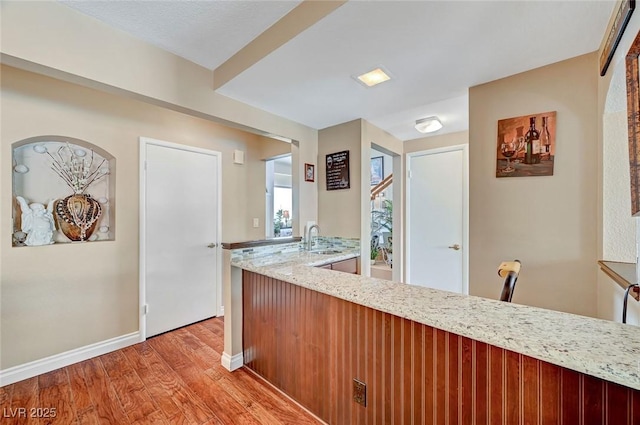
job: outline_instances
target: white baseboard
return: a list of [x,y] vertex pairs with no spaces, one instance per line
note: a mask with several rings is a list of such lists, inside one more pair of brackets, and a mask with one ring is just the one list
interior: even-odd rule
[[3,370],[0,370],[0,386],[4,386],[45,373],[79,362],[104,354],[141,342],[139,331],[128,334],[106,340],[68,351]]
[[221,359],[221,363],[223,367],[230,371],[233,371],[243,366],[244,364],[243,354],[241,353],[237,354],[233,356],[229,356],[226,352],[223,352]]

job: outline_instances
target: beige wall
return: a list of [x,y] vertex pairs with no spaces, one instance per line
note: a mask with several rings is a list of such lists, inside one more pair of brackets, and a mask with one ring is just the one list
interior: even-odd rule
[[285,142],[279,142],[270,138],[262,137],[258,137],[258,140],[260,140],[260,156],[262,160],[267,160],[285,155],[291,154],[291,143]]
[[404,152],[406,153],[417,152],[426,150],[465,144],[469,143],[469,131],[463,131],[461,132],[449,133],[447,134],[430,136],[411,140],[404,142]]
[[[615,261],[636,262],[636,236],[638,219],[631,216],[630,178],[628,140],[626,92],[626,64],[619,56],[617,61],[613,60],[605,77],[599,79],[599,110],[602,118],[600,122],[601,130],[599,141],[599,150],[601,154],[601,168],[599,172],[599,225],[598,258]],[[627,52],[631,40],[626,39],[617,50],[619,55]],[[599,307],[599,316],[605,318],[614,318],[608,314],[601,312],[602,308]],[[599,273],[599,282],[607,278]],[[627,28],[632,36],[638,32]],[[634,22],[636,27],[640,24],[640,20]],[[599,306],[607,305],[599,302]],[[603,283],[602,287],[609,287]]]
[[603,115],[603,136],[606,141],[603,146],[602,159],[603,164],[602,185],[603,218],[602,253],[601,258],[606,260],[626,262],[636,262],[636,223],[637,219],[631,216],[631,202],[629,185],[630,179],[630,172],[629,167],[625,166],[629,161],[627,121],[626,108],[621,111],[607,113]]
[[[625,161],[618,155],[624,155],[622,149],[618,150],[618,146],[625,144],[620,139],[628,136],[620,134],[625,130],[617,131],[611,127],[618,118],[605,115],[621,111],[626,114],[626,94],[625,57],[633,41],[640,30],[640,14],[634,13],[631,17],[616,49],[610,64],[605,75],[598,78],[598,97],[597,101],[598,131],[598,151],[599,155],[598,170],[598,258],[603,258],[612,253],[604,253],[605,236],[610,239],[607,243],[611,248],[611,239],[616,237],[609,232],[618,232],[622,229],[632,230],[636,225],[631,217],[630,199],[626,205],[619,197],[611,197],[608,193],[614,186],[621,196],[630,197],[628,175],[620,168],[628,168],[628,153]],[[626,246],[625,241],[616,249],[622,252],[635,251],[635,247]],[[609,29],[603,36],[598,56],[600,55],[609,33]],[[604,189],[605,166],[609,187]],[[607,223],[603,223],[605,210],[608,210],[609,218]],[[614,21],[616,9],[610,18],[609,27]],[[618,138],[618,142],[611,142],[611,137]],[[627,186],[627,193],[623,195],[625,186]],[[605,118],[609,128],[605,129]],[[620,162],[616,163],[616,155]],[[622,257],[616,259],[621,261]],[[598,65],[598,75],[600,70]]]
[[[361,138],[362,132],[360,119],[330,127],[318,131],[318,165],[317,169],[318,183],[318,222],[323,235],[356,238],[360,238],[361,228],[361,170],[362,156]],[[326,167],[325,158],[327,154],[344,151],[349,150],[350,170],[350,189],[326,191]]]
[[[617,261],[634,262],[636,253],[635,243],[639,236],[634,236],[640,226],[637,219],[631,217],[629,184],[628,153],[628,135],[626,125],[626,114],[625,57],[640,28],[640,16],[634,12],[616,50],[605,76],[598,78],[598,150],[599,154],[598,183],[598,229],[597,240],[598,258]],[[622,289],[611,279],[599,270],[597,274],[598,298],[598,317],[603,319],[621,321]],[[639,324],[640,310],[637,302],[629,300],[629,323]],[[607,31],[603,37],[603,45],[606,38]]]
[[305,142],[315,139],[316,131],[310,128],[215,93],[212,88],[213,72],[147,43],[55,1],[24,2],[20,1],[4,1],[0,3],[1,29],[3,61],[17,67],[35,67],[39,72],[55,74],[59,79],[70,79],[80,84],[92,85],[98,88],[116,91],[122,95],[144,97],[148,101],[209,116],[216,119]]
[[[598,55],[593,53],[471,88],[469,93],[470,123],[469,138],[470,160],[470,294],[494,298],[499,295],[502,283],[496,275],[496,268],[499,262],[516,258],[522,260],[523,266],[513,302],[593,316],[596,314],[596,278],[594,266],[596,260],[598,159],[597,72]],[[557,111],[557,148],[554,177],[495,178],[497,123],[499,119],[535,113],[544,111]]]
[[[629,184],[629,163],[626,91],[626,72],[625,57],[633,41],[640,30],[640,16],[634,13],[631,18],[604,77],[598,78],[598,100],[597,104],[599,121],[598,142],[600,157],[598,174],[599,202],[599,211],[598,258],[617,261],[634,262],[636,251],[634,234],[639,219],[631,217],[631,208]],[[608,33],[603,34],[603,43]]]
[[385,131],[377,127],[366,120],[362,120],[362,136],[365,143],[369,144],[374,144],[383,151],[387,151],[389,153],[394,153],[400,155],[402,154],[404,147],[403,142]]
[[294,224],[294,232],[298,233],[299,223],[317,219],[316,185],[298,183],[304,162],[315,161],[317,154],[317,130],[228,98],[213,91],[213,72],[161,49],[136,39],[127,33],[110,27],[99,21],[54,1],[25,2],[21,1],[1,1],[0,6],[0,26],[2,62],[9,65],[142,101],[221,123],[233,127],[268,136],[276,135],[295,141],[293,149],[293,174],[294,212],[298,218]]
[[[2,67],[2,89],[0,130],[2,167],[0,193],[2,215],[0,220],[1,302],[1,369],[6,368],[132,332],[138,331],[138,185],[139,137],[143,136],[222,152],[222,240],[227,241],[259,239],[264,236],[265,205],[263,148],[265,143],[275,144],[268,150],[289,149],[289,145],[169,110],[7,67]],[[11,167],[6,166],[11,157],[11,143],[37,135],[62,135],[90,141],[116,157],[116,241],[19,248],[11,248]],[[244,165],[233,164],[232,155],[235,148],[246,152]],[[255,230],[250,224],[253,217],[261,217],[261,227]]]
[[[390,153],[401,155],[403,142],[368,122],[360,119],[348,122],[320,130],[318,136],[318,223],[325,235],[359,238],[369,241],[370,235],[370,169],[371,145],[375,144]],[[350,161],[350,189],[326,191],[326,171],[325,158],[327,154],[337,152],[349,149]],[[365,254],[362,259],[363,263],[363,269],[368,269],[367,260]],[[394,174],[397,165],[394,161]],[[401,176],[403,170],[397,169]],[[394,181],[394,187],[398,187]]]

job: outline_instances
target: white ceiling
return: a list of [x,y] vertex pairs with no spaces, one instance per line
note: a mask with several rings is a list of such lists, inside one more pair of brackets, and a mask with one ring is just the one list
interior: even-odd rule
[[189,60],[206,68],[215,69],[243,47],[298,5],[301,1],[273,1],[269,0],[239,1],[220,0],[214,1],[172,0],[168,1],[142,0],[58,0],[62,3],[154,45]]
[[[436,134],[468,129],[468,88],[473,86],[597,50],[615,4],[614,0],[578,1],[359,1],[351,0],[219,88],[219,93],[309,126],[320,129],[362,117],[404,141],[424,136],[413,128],[414,120],[425,116],[439,115],[445,127]],[[67,5],[171,52],[213,70],[298,5],[300,1],[172,1],[62,1]],[[352,76],[368,71],[381,64],[393,75],[393,80],[368,89],[355,82]]]

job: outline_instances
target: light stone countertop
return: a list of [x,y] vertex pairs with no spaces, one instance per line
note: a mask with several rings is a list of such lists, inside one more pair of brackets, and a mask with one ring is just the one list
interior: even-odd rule
[[338,254],[326,255],[310,253],[304,251],[271,255],[258,258],[232,261],[232,265],[241,268],[378,310],[499,347],[635,389],[640,390],[640,327],[571,314],[472,296],[461,295],[449,292],[333,271],[313,267],[360,256],[358,251],[348,251]]

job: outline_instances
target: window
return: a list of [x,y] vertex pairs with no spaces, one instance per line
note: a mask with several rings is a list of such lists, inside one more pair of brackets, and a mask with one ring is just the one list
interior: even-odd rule
[[292,189],[288,187],[274,187],[274,210],[273,214],[274,222],[274,232],[276,237],[281,236],[292,236],[292,218],[291,214],[292,210]]

